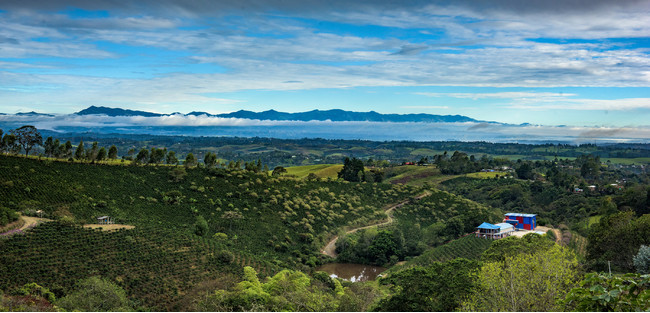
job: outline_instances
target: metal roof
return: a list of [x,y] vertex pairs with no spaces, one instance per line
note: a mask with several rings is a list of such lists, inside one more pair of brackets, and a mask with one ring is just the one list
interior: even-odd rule
[[506,213],[505,216],[514,216],[531,217],[535,217],[536,215],[537,214],[532,214],[516,213]]
[[501,223],[494,225],[501,229],[508,228],[514,228],[514,226],[510,224],[506,223]]
[[108,216],[103,216],[101,217],[96,218],[98,219],[106,219],[110,217]]
[[491,224],[486,222],[484,222],[479,226],[476,228],[485,229],[500,229],[500,227],[496,225]]

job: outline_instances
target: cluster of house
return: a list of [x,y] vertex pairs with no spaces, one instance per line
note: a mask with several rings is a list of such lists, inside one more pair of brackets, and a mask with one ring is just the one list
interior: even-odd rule
[[[608,185],[600,187],[601,190],[605,188],[612,188],[616,190],[623,190],[623,185],[620,185],[616,183],[613,183]],[[599,188],[598,186],[594,185],[590,185],[586,187],[586,188],[591,191],[595,191]],[[584,189],[576,187],[574,187],[573,192],[576,193],[580,193],[584,191]]]
[[536,219],[536,214],[512,213],[507,213],[502,223],[492,224],[485,222],[477,227],[476,237],[492,239],[501,239],[510,236],[516,230],[528,230],[533,231],[537,228]]

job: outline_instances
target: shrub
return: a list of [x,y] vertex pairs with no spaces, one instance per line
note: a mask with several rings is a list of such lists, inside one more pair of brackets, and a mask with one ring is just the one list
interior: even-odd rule
[[218,263],[225,264],[229,264],[233,262],[234,260],[234,255],[230,251],[224,250],[223,250],[216,252],[215,259]]
[[94,311],[98,312],[119,311],[134,311],[130,307],[125,292],[122,288],[110,281],[99,277],[90,277],[79,282],[76,287],[75,291],[60,299],[55,303],[59,306],[68,311],[84,311],[89,312]]

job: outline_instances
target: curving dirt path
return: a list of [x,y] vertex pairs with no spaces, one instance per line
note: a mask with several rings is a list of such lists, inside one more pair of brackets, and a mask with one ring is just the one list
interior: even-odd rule
[[[392,212],[397,208],[401,207],[406,204],[410,202],[410,198],[401,202],[391,205],[383,212],[387,214],[388,218],[386,221],[375,224],[359,227],[348,230],[345,234],[350,234],[356,232],[360,230],[367,229],[373,227],[384,226],[392,223],[394,219],[393,220]],[[337,257],[335,250],[336,246],[335,245],[339,237],[340,236],[336,236],[326,244],[320,252],[333,258]],[[429,191],[425,191],[425,192],[415,197],[415,199],[420,199],[427,196],[431,194]]]
[[21,215],[20,218],[26,223],[19,229],[21,230],[25,230],[25,229],[33,227],[42,222],[47,222],[52,221],[51,219],[41,218]]

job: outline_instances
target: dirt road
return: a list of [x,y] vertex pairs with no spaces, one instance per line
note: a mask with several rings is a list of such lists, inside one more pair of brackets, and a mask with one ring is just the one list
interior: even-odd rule
[[25,229],[33,227],[42,222],[47,222],[52,221],[51,219],[41,218],[36,217],[24,216],[21,215],[20,218],[26,223],[19,229],[21,230],[25,230]]
[[[384,212],[388,217],[386,221],[375,224],[354,228],[347,231],[346,230],[346,234],[350,234],[360,230],[369,228],[373,227],[377,227],[387,225],[392,223],[394,219],[393,220],[392,212],[397,208],[401,207],[406,204],[410,202],[410,198],[399,203],[389,206]],[[330,240],[326,246],[320,252],[333,258],[337,257],[335,250],[335,244],[339,237],[335,236],[332,240]],[[420,199],[427,196],[431,194],[428,190],[422,194],[414,198],[416,199]]]

